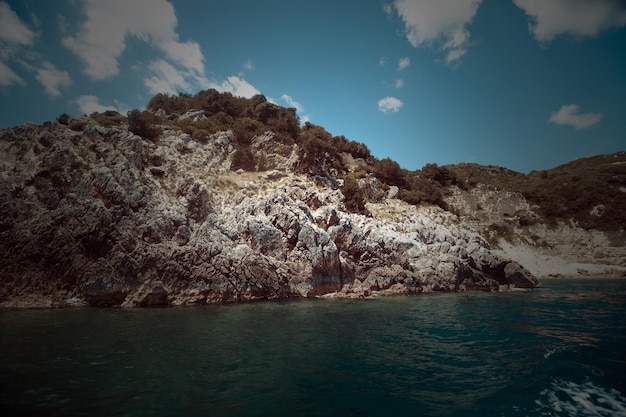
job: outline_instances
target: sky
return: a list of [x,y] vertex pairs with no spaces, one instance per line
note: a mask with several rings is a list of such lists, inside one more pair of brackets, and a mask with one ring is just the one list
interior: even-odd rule
[[411,171],[432,162],[442,165],[466,162],[502,166],[520,172],[548,169],[578,158],[626,150],[626,0],[263,0],[196,1],[176,0],[0,0],[0,127],[5,128],[29,121],[37,123],[56,119],[61,113],[90,115],[93,111],[143,109],[156,93],[194,93],[210,88],[248,98],[260,93],[276,104],[297,109],[298,118],[324,127],[329,133],[365,143],[377,158],[389,157]]

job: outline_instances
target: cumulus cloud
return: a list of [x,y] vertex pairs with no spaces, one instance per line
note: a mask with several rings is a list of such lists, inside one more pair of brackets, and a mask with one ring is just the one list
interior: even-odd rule
[[0,86],[9,86],[15,84],[20,84],[24,85],[25,83],[23,79],[12,70],[7,65],[0,61]]
[[71,85],[72,81],[68,73],[57,68],[49,62],[43,62],[41,67],[37,69],[35,77],[43,86],[48,96],[52,98],[61,96],[60,87],[67,87]]
[[384,113],[394,112],[398,112],[403,105],[402,101],[394,97],[390,97],[388,96],[378,101],[378,109]]
[[149,75],[144,78],[144,83],[151,94],[163,93],[168,94],[173,94],[190,91],[196,89],[207,89],[212,88],[222,92],[228,92],[236,96],[249,98],[261,92],[240,76],[229,76],[226,80],[220,81],[211,81],[190,71],[179,69],[165,60],[161,59],[152,62],[148,64]]
[[403,80],[401,79],[397,79],[395,83],[395,85],[396,89],[400,89],[404,87],[405,84]]
[[164,0],[84,0],[84,11],[86,18],[76,35],[63,38],[63,45],[76,54],[84,65],[83,72],[92,79],[97,80],[109,78],[119,73],[119,57],[126,47],[126,40],[130,35],[146,42],[160,50],[166,58],[188,71],[193,71],[202,75],[204,71],[204,58],[197,43],[192,41],[180,42],[176,31],[177,21],[174,8],[170,3]]
[[244,70],[251,71],[253,71],[255,68],[254,63],[249,59],[245,61],[242,66]]
[[304,110],[302,105],[297,101],[296,101],[290,96],[286,94],[281,95],[281,100],[286,103],[289,107],[295,108],[297,112],[301,112]]
[[559,35],[568,34],[580,37],[588,37],[595,36],[605,29],[626,26],[626,3],[622,0],[595,0],[591,1],[583,0],[513,0],[513,2],[529,16],[529,30],[538,42],[545,43],[549,42]]
[[169,94],[173,94],[180,92],[188,91],[190,87],[189,81],[187,80],[183,71],[180,71],[172,65],[163,59],[151,62],[148,66],[151,75],[144,77],[144,83],[151,94],[164,93]]
[[0,1],[0,42],[8,44],[29,46],[33,44],[35,37],[35,33],[25,25],[11,8],[9,4],[4,1]]
[[100,104],[99,98],[93,95],[81,95],[76,99],[76,103],[81,113],[86,114],[90,114],[96,112],[104,112],[110,110],[118,111],[118,109],[113,106],[109,106]]
[[284,93],[281,97],[281,101],[290,107],[295,108],[299,118],[300,118],[300,123],[303,124],[311,120],[310,119],[309,115],[303,114],[304,108],[301,103],[295,100],[290,96]]
[[397,13],[404,21],[407,39],[413,47],[436,47],[445,53],[444,61],[449,64],[457,62],[467,51],[470,38],[470,34],[467,27],[472,21],[482,0],[423,0],[419,1],[409,0],[395,0],[393,5]]
[[192,41],[184,42],[179,42],[175,40],[158,41],[158,43],[161,49],[165,52],[167,57],[176,63],[189,70],[192,70],[199,74],[204,73],[204,58],[198,43]]
[[393,5],[388,3],[383,3],[382,6],[383,7],[383,11],[389,16],[391,16],[393,13]]
[[552,113],[549,121],[559,125],[566,125],[574,127],[577,130],[581,130],[599,123],[604,117],[602,113],[580,113],[580,106],[575,104],[568,105],[564,105],[557,111]]
[[25,81],[14,71],[8,66],[8,61],[13,59],[18,55],[21,48],[33,45],[35,37],[35,32],[30,29],[23,23],[9,4],[4,1],[0,1],[0,86],[9,86],[15,84],[26,85]]
[[410,66],[410,58],[406,57],[402,57],[404,58],[400,58],[398,64],[398,70],[400,71]]
[[129,108],[126,104],[118,102],[117,100],[114,100],[115,105],[105,105],[101,104],[99,98],[93,95],[82,95],[77,98],[75,102],[79,109],[81,113],[86,114],[90,114],[96,112],[100,113],[111,110],[116,111],[121,114],[124,114],[128,112]]
[[245,80],[239,77],[235,76],[229,76],[227,79],[220,83],[211,82],[208,86],[209,88],[213,88],[220,92],[228,92],[236,96],[247,98],[250,98],[260,93],[261,92]]

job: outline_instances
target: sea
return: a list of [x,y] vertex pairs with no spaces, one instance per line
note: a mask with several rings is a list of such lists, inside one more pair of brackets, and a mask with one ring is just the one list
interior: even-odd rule
[[80,308],[37,310],[5,310],[0,312],[0,416],[11,416],[295,416],[626,416],[626,279],[543,280],[543,288],[499,293],[437,293],[358,300],[332,299],[279,300],[225,305],[139,309]]

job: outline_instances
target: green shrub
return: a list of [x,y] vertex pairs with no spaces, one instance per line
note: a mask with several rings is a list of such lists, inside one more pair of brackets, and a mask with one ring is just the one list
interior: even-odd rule
[[406,187],[400,190],[399,197],[402,200],[410,204],[417,205],[426,203],[429,204],[437,205],[445,209],[446,205],[443,198],[445,188],[438,182],[430,178],[426,178],[421,172],[416,171],[406,173]]
[[234,139],[237,144],[241,146],[249,146],[254,136],[258,135],[262,133],[264,128],[263,124],[258,121],[252,119],[248,117],[244,117],[236,119],[234,123],[233,130]]
[[71,117],[71,116],[66,113],[63,113],[59,116],[58,116],[57,120],[60,124],[67,125],[70,123]]
[[127,117],[128,115],[129,130],[135,134],[147,139],[156,139],[163,133],[163,129],[157,124],[161,121],[153,113],[146,111],[141,112],[135,109],[128,112]]
[[367,160],[371,158],[371,154],[369,148],[364,144],[354,141],[349,141],[342,137],[344,141],[341,151],[349,153],[355,158],[359,158]]
[[344,196],[344,203],[348,211],[356,213],[363,213],[366,211],[365,206],[365,201],[363,197],[363,194],[354,175],[351,173],[346,176],[344,180],[343,186],[341,187],[341,191]]
[[160,93],[154,96],[149,102],[146,109],[154,112],[162,108],[167,114],[177,114],[182,115],[191,108],[191,95],[182,93],[177,96]]
[[82,131],[87,126],[88,122],[84,120],[72,120],[69,124],[68,126],[71,130],[76,131]]
[[108,110],[102,113],[96,112],[92,113],[90,117],[104,127],[110,127],[115,125],[119,126],[126,121],[125,117],[116,111]]
[[211,134],[212,133],[204,129],[193,129],[190,135],[194,140],[201,142],[206,142]]
[[231,161],[231,170],[235,171],[239,169],[242,169],[246,171],[254,171],[256,166],[255,157],[251,150],[247,147],[241,147],[237,148],[233,154]]
[[406,183],[405,174],[398,163],[394,161],[389,158],[385,158],[376,162],[374,168],[374,174],[381,180],[390,185],[395,185],[399,187],[404,187]]
[[292,147],[282,143],[280,143],[275,147],[274,152],[275,153],[285,157],[287,157],[290,155],[292,151]]

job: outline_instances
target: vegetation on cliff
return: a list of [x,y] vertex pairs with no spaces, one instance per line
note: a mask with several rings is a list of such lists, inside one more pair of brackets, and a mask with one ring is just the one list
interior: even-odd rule
[[[196,141],[203,142],[216,132],[228,130],[233,132],[236,148],[232,156],[231,170],[260,171],[274,168],[263,152],[256,152],[251,149],[253,139],[269,131],[274,133],[273,139],[274,147],[268,151],[285,156],[294,151],[298,154],[297,166],[292,167],[295,171],[312,175],[320,181],[338,187],[341,179],[347,208],[351,211],[359,213],[365,212],[365,202],[381,202],[390,186],[398,187],[397,197],[411,205],[430,204],[449,209],[445,197],[450,194],[450,187],[468,189],[482,183],[504,190],[521,193],[529,202],[537,206],[537,211],[547,224],[573,220],[584,229],[621,230],[626,229],[626,212],[622,209],[626,204],[626,153],[582,159],[551,169],[526,175],[499,167],[464,164],[445,166],[430,163],[418,170],[410,171],[388,158],[378,159],[372,156],[366,145],[340,136],[334,136],[321,127],[308,122],[301,126],[295,108],[285,108],[270,102],[261,94],[248,99],[210,89],[194,95],[184,94],[173,95],[157,94],[149,102],[145,111],[131,110],[126,118],[115,112],[94,113],[90,117],[105,127],[126,122],[132,132],[147,139],[154,139],[163,133],[163,127],[179,128]],[[82,120],[73,120],[65,113],[57,120],[80,132],[87,123]],[[368,175],[376,177],[382,184],[382,189],[372,189],[370,181],[363,179]]]
[[537,210],[545,222],[552,224],[558,221],[568,222],[572,220],[585,229],[596,229],[606,231],[615,231],[626,230],[626,163],[626,151],[610,155],[603,155],[579,159],[548,170],[533,171],[526,175],[499,167],[487,167],[474,164],[463,164],[447,167],[470,186],[482,183],[504,190],[521,193],[530,203],[537,206]]
[[[104,127],[127,123],[130,131],[146,139],[154,140],[163,133],[163,127],[178,128],[189,135],[195,141],[204,142],[214,133],[229,130],[233,132],[236,146],[232,158],[231,170],[260,171],[273,168],[264,158],[264,154],[251,151],[252,140],[266,132],[272,132],[275,145],[271,152],[286,155],[295,150],[299,158],[295,171],[309,174],[338,187],[339,181],[348,179],[348,184],[343,189],[349,211],[364,212],[365,201],[381,201],[386,194],[364,189],[368,183],[360,184],[351,173],[359,172],[372,175],[382,181],[386,189],[393,185],[399,188],[398,197],[411,204],[431,204],[446,207],[443,197],[450,185],[463,186],[449,169],[428,163],[422,170],[411,171],[401,168],[398,163],[387,158],[379,159],[373,157],[365,144],[347,139],[343,136],[334,136],[321,127],[308,122],[301,126],[295,108],[285,108],[270,102],[261,94],[248,99],[210,89],[194,95],[184,94],[173,95],[157,94],[149,102],[145,111],[131,110],[126,117],[112,111],[94,113],[89,117]],[[81,131],[87,125],[87,121],[64,114],[58,117],[58,121],[76,131]],[[353,161],[352,166],[348,166],[347,160]],[[365,200],[360,195],[368,195]]]

